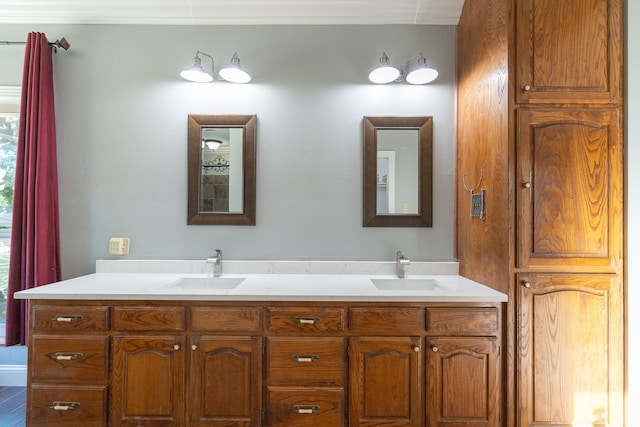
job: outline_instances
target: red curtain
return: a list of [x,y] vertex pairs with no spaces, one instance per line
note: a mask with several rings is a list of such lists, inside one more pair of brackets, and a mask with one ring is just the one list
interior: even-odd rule
[[59,232],[56,142],[52,54],[52,49],[43,33],[30,33],[27,40],[23,73],[13,209],[6,321],[6,345],[27,344],[28,313],[26,301],[13,299],[13,293],[60,280]]

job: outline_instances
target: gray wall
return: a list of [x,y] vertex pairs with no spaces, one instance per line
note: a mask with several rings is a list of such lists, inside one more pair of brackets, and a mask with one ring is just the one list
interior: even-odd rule
[[[224,249],[227,259],[343,260],[392,260],[397,249],[404,249],[411,260],[453,260],[454,26],[249,26],[245,27],[145,26],[87,26],[1,25],[0,40],[25,40],[29,31],[44,31],[50,40],[66,36],[72,47],[68,52],[60,51],[54,58],[57,111],[62,260],[62,271],[65,278],[93,272],[95,259],[108,258],[108,239],[113,236],[131,237],[131,258],[204,259],[214,247]],[[362,228],[362,116],[419,115],[434,116],[434,215],[432,228]],[[257,190],[257,226],[186,226],[187,144],[187,114],[258,114]],[[366,76],[384,50],[398,65],[420,51],[441,74],[433,84],[422,86],[399,84],[380,86],[369,84]],[[255,78],[250,85],[196,84],[179,79],[179,71],[189,65],[196,49],[210,53],[220,66],[237,50],[243,65]],[[0,48],[0,85],[20,84],[23,52],[22,47],[4,46]]]

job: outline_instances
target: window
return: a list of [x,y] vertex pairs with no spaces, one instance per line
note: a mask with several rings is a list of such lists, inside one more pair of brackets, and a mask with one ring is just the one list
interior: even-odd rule
[[0,87],[0,343],[4,343],[6,306],[11,233],[13,194],[14,184],[19,113],[20,87]]

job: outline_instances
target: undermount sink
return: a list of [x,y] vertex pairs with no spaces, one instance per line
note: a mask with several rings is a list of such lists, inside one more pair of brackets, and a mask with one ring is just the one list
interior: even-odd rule
[[241,284],[246,279],[242,278],[209,277],[190,277],[181,279],[171,286],[175,288],[188,289],[231,289]]
[[445,290],[446,288],[441,283],[434,279],[406,279],[399,278],[395,279],[370,279],[373,284],[375,285],[378,290],[418,291],[430,291]]

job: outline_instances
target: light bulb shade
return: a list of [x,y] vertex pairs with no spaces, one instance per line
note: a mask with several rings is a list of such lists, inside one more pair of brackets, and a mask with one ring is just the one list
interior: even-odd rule
[[406,81],[411,84],[426,84],[431,82],[437,78],[438,74],[437,70],[428,66],[427,66],[425,57],[420,56],[416,63],[414,67],[407,66],[407,72]]
[[208,72],[202,68],[201,63],[201,58],[197,55],[201,52],[197,52],[193,59],[192,66],[182,71],[180,74],[184,79],[195,82],[210,82],[213,80],[213,76]]
[[402,74],[401,70],[391,65],[388,56],[383,51],[383,54],[379,61],[379,66],[369,73],[369,79],[372,83],[381,84],[386,84],[395,81],[400,78]]
[[247,72],[242,69],[240,65],[240,60],[235,52],[230,63],[227,67],[220,69],[219,73],[220,77],[227,81],[234,83],[247,83],[251,81],[251,76]]
[[202,142],[202,148],[204,149],[205,147],[210,150],[214,151],[218,149],[222,143],[223,142],[217,139],[203,139]]

